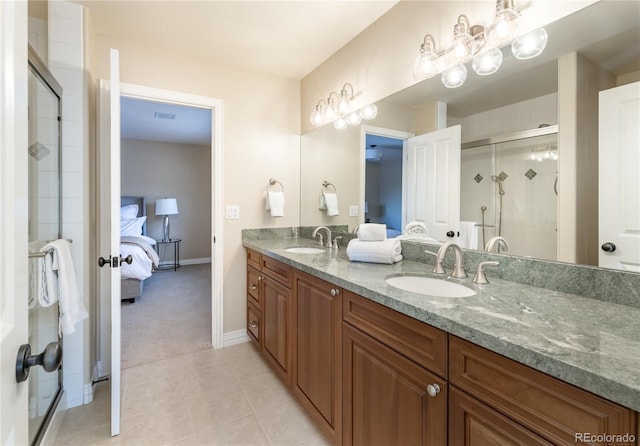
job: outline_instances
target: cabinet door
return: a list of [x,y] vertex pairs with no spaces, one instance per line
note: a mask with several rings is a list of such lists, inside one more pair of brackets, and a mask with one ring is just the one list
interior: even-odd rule
[[521,445],[534,446],[540,445],[551,446],[552,444],[526,429],[514,421],[504,416],[454,387],[450,385],[449,392],[449,445],[454,446],[484,446],[488,445],[503,446],[517,446]]
[[288,375],[290,367],[290,336],[289,332],[290,290],[266,275],[261,282],[262,286],[263,310],[262,314],[263,330],[263,347],[267,354],[267,358],[272,362],[280,373],[285,382],[289,382]]
[[294,393],[315,419],[328,436],[332,438],[341,438],[341,388],[342,357],[341,344],[342,312],[341,289],[329,283],[303,273],[296,273],[296,297],[294,303],[294,330],[293,387]]
[[[343,367],[344,372],[343,393],[343,444],[375,446],[400,445],[406,446],[419,445],[437,446],[446,444],[447,410],[447,383],[425,369],[376,340],[345,323],[343,327],[344,348]],[[434,396],[429,395],[427,386],[436,384],[440,391]]]

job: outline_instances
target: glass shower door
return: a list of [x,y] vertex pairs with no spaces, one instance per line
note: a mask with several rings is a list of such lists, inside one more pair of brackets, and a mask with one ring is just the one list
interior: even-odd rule
[[[46,254],[39,251],[47,242],[61,237],[61,109],[60,103],[62,90],[43,63],[30,47],[29,56],[29,75],[28,82],[29,114],[28,166],[29,202],[29,339],[32,355],[41,353],[50,342],[61,342],[58,332],[59,311],[57,302],[51,304],[42,293],[42,277]],[[29,386],[29,433],[30,445],[38,444],[54,412],[62,393],[62,368],[48,374],[42,367],[31,367],[28,378]]]

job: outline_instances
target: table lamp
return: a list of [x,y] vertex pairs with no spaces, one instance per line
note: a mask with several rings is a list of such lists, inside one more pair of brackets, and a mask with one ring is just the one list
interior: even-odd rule
[[174,215],[178,214],[178,210],[177,201],[175,198],[165,198],[156,200],[155,205],[155,215],[164,215],[163,230],[163,241],[170,241],[170,230],[169,215]]

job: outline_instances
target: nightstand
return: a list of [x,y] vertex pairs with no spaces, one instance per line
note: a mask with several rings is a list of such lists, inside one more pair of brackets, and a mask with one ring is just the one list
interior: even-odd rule
[[[170,239],[168,240],[156,240],[155,248],[160,258],[160,264],[158,265],[157,270],[172,270],[176,271],[180,266],[180,260],[179,251],[181,239]],[[168,261],[163,260],[163,257],[167,255],[167,251],[166,247],[172,245],[173,245],[173,261],[168,260]],[[160,249],[162,245],[166,245],[164,249]]]

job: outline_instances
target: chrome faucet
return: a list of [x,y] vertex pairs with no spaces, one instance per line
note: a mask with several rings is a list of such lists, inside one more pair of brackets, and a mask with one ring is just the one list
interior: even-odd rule
[[451,276],[455,278],[466,278],[467,276],[464,266],[463,250],[456,244],[452,242],[447,242],[440,247],[436,255],[436,266],[433,271],[435,274],[444,274],[446,273],[443,266],[445,255],[449,248],[453,249],[455,256],[455,264]]
[[[485,247],[485,251],[488,252],[493,252],[495,245],[498,245],[498,247],[503,249],[504,251],[508,251],[509,247],[508,242],[503,237],[499,236],[495,236],[495,237],[490,238]],[[497,252],[500,250],[496,251]]]
[[489,282],[486,276],[484,269],[485,266],[498,266],[501,264],[496,261],[483,261],[485,262],[480,262],[477,268],[476,274],[472,280],[473,283],[480,284],[488,284]]
[[[324,247],[331,248],[332,246],[331,233],[330,229],[324,226],[319,226],[314,229],[312,233],[312,237],[315,238],[319,235],[319,244]],[[325,240],[320,232],[324,230],[326,233],[326,242]]]

